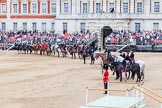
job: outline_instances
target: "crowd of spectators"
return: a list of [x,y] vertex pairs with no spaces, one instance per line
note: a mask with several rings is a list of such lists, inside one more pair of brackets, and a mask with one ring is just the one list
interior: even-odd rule
[[76,43],[76,42],[78,43],[87,42],[87,41],[95,36],[96,35],[88,31],[84,33],[83,32],[81,33],[76,32],[71,34],[66,33],[64,34],[55,33],[51,32],[49,33],[45,32],[41,32],[33,31],[35,32],[29,31],[25,31],[21,30],[23,31],[11,32],[13,31],[2,33],[1,31],[0,34],[0,43],[4,43],[13,42],[22,41],[20,42],[28,41],[34,43],[41,42],[39,43],[46,42],[53,44],[56,42],[62,42],[64,39],[64,42],[69,43]]
[[[83,42],[87,43],[88,41],[89,40],[96,36],[95,32],[88,32],[90,31],[79,33],[81,32],[76,32],[71,34],[65,33],[66,34],[62,34],[51,32],[49,33],[45,32],[41,32],[33,31],[35,32],[30,31],[26,31],[20,30],[22,31],[12,32],[13,31],[6,32],[4,33],[0,32],[0,43],[7,43],[19,41],[23,42],[24,41],[31,41],[29,42],[34,43],[41,42],[39,43],[46,42],[53,44],[56,42],[62,42],[63,39],[64,41],[65,42],[70,44],[77,43],[83,43]],[[162,43],[162,31],[146,31],[136,32],[132,32],[128,30],[122,30],[120,31],[114,31],[108,36],[106,36],[105,40],[105,44],[113,44],[115,43],[120,45],[121,44],[141,45],[147,45],[158,44]]]
[[162,43],[162,31],[146,31],[136,32],[126,31],[120,30],[122,31],[115,31],[110,34],[110,35],[105,38],[105,44],[117,43],[120,44],[126,44],[141,45],[152,45],[154,42],[154,44],[158,44]]

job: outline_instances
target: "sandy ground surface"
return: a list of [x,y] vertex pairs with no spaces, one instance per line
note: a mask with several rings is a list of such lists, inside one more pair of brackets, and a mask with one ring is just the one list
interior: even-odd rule
[[[0,51],[0,108],[78,108],[85,104],[85,91],[86,87],[92,87],[103,88],[101,69],[99,60],[96,60],[96,63],[94,65],[90,65],[90,60],[87,60],[87,64],[83,64],[83,60],[66,58],[50,57],[46,56],[34,55],[17,54],[17,52],[15,51],[4,52]],[[138,60],[142,60],[146,63],[145,78],[145,82],[144,86],[162,95],[162,53],[135,53],[135,58]],[[160,104],[157,102],[146,97],[146,102],[150,108],[159,108]],[[90,95],[90,101],[105,95],[101,94],[104,92],[91,92]],[[111,84],[110,87],[114,88],[118,88],[127,89],[127,86],[121,85]],[[115,82],[115,76],[112,76],[112,73],[110,71],[110,80]],[[136,81],[130,80],[128,82],[134,82]]]

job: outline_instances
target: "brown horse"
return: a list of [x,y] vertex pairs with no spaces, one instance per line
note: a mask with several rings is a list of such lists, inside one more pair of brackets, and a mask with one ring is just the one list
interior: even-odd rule
[[46,48],[45,44],[43,48],[41,45],[40,50],[40,55],[45,55]]
[[77,47],[78,59],[82,59],[83,57],[83,51],[81,47],[79,46]]
[[101,63],[102,73],[103,75],[103,69],[107,68],[105,67],[108,66],[108,61],[105,53],[96,53],[95,59],[96,58],[97,58],[101,57],[102,61]]
[[51,48],[47,47],[45,48],[47,55],[47,56],[51,56],[52,55],[52,51]]
[[33,48],[35,54],[38,54],[38,52],[40,48],[41,47],[36,44],[33,44],[32,48]]

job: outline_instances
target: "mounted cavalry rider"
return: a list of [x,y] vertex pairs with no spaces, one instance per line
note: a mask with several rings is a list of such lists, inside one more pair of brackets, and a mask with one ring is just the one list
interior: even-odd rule
[[134,52],[132,51],[131,50],[130,59],[130,60],[131,65],[134,61],[135,62],[134,56]]
[[86,62],[87,50],[87,46],[85,42],[82,48],[83,52],[83,55],[84,65]]
[[129,66],[130,65],[130,61],[131,61],[129,56],[129,52],[127,52],[127,54],[125,58],[125,60],[124,58],[122,65],[123,63],[123,67],[122,71],[124,72],[126,68],[126,66]]
[[111,61],[111,56],[112,58],[111,53],[110,48],[109,50],[107,46],[104,52],[107,56],[107,60],[110,61]]
[[95,59],[94,54],[94,48],[92,46],[90,49],[90,53],[89,51],[91,59],[91,63],[89,64],[94,64]]

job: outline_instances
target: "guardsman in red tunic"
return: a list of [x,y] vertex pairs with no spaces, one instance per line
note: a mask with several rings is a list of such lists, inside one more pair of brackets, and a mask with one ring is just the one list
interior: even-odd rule
[[3,52],[5,48],[5,44],[3,43],[2,43],[2,48]]
[[[108,87],[109,76],[108,67],[105,67],[105,71],[103,75],[104,90],[105,89],[109,88]],[[107,92],[106,90],[104,94],[107,94]]]
[[48,47],[48,43],[46,41],[45,47],[47,48]]
[[42,48],[43,50],[45,48],[45,44],[43,42],[41,46]]

